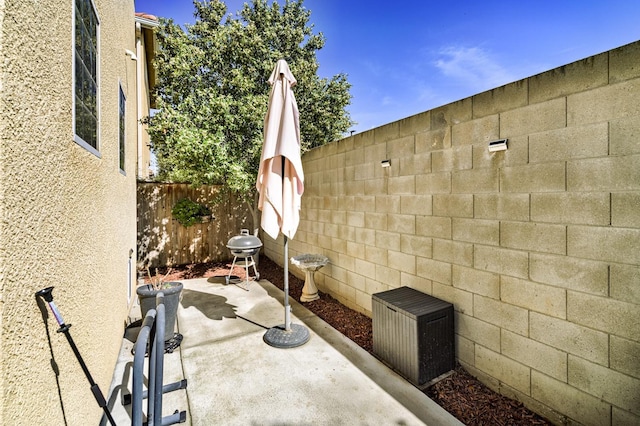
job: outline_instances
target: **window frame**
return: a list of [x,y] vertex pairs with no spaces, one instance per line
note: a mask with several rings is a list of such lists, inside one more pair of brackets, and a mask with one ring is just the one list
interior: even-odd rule
[[[101,121],[100,100],[101,96],[100,83],[100,20],[97,8],[93,0],[73,0],[73,4],[72,47],[72,78],[73,82],[72,87],[72,124],[74,141],[81,146],[99,158],[101,158],[100,146],[101,140],[100,135]],[[77,26],[78,15],[77,11],[81,2],[88,3],[95,18],[95,59],[95,65],[95,117],[96,121],[95,130],[95,146],[85,140],[78,133],[78,119],[76,110],[77,106],[77,95],[78,90],[77,71],[78,61],[82,61],[82,66],[86,65],[83,59],[78,57],[76,46]]]

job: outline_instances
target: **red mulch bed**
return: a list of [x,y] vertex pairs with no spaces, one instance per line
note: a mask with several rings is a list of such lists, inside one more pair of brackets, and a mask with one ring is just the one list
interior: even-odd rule
[[[426,389],[424,393],[463,423],[470,426],[495,426],[499,425],[510,426],[551,425],[548,421],[524,407],[522,403],[498,394],[487,387],[458,365],[453,374]],[[372,322],[370,318],[345,306],[329,295],[320,292],[320,300],[304,303],[305,307],[367,351],[372,354]],[[178,280],[218,276],[226,276],[229,272],[230,264],[224,263],[191,264],[173,268],[166,277],[167,280]],[[266,257],[260,256],[258,268],[261,279],[266,279],[283,290],[284,270]],[[299,301],[304,282],[293,275],[289,273],[289,296]],[[244,269],[236,267],[232,273],[244,280]],[[159,268],[160,275],[167,272],[164,268]]]

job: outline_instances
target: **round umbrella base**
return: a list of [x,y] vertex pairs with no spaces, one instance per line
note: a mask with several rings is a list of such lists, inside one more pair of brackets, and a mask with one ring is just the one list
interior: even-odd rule
[[308,329],[303,326],[295,324],[291,324],[291,330],[287,331],[284,324],[271,328],[264,334],[263,339],[265,342],[271,346],[279,348],[292,348],[300,346],[304,344],[309,340],[310,336]]

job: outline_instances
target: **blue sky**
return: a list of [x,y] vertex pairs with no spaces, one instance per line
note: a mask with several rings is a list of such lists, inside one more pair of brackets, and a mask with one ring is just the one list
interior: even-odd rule
[[[346,73],[351,84],[352,103],[348,108],[354,121],[353,131],[360,132],[382,125],[621,46],[640,39],[640,0],[463,0],[455,1],[411,0],[394,2],[373,0],[304,0],[304,6],[312,12],[310,21],[316,33],[322,32],[326,39],[325,47],[317,53],[320,77],[330,77],[341,72]],[[174,19],[177,24],[194,23],[192,0],[135,0],[136,11]],[[225,2],[230,14],[239,11],[246,0],[230,0]]]

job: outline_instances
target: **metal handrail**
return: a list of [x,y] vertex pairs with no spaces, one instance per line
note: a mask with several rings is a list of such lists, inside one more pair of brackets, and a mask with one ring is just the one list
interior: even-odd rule
[[[132,426],[152,425],[157,426],[169,425],[186,422],[186,411],[180,411],[176,410],[173,414],[162,418],[162,394],[179,389],[185,389],[188,381],[184,380],[163,386],[164,350],[165,315],[164,294],[160,291],[156,297],[156,309],[150,309],[144,317],[141,329],[135,344],[135,349],[133,367],[133,380],[131,400],[132,408]],[[144,360],[147,347],[149,347],[148,388],[147,392],[143,391],[144,371]],[[147,396],[147,422],[143,424],[143,416],[142,401]]]

